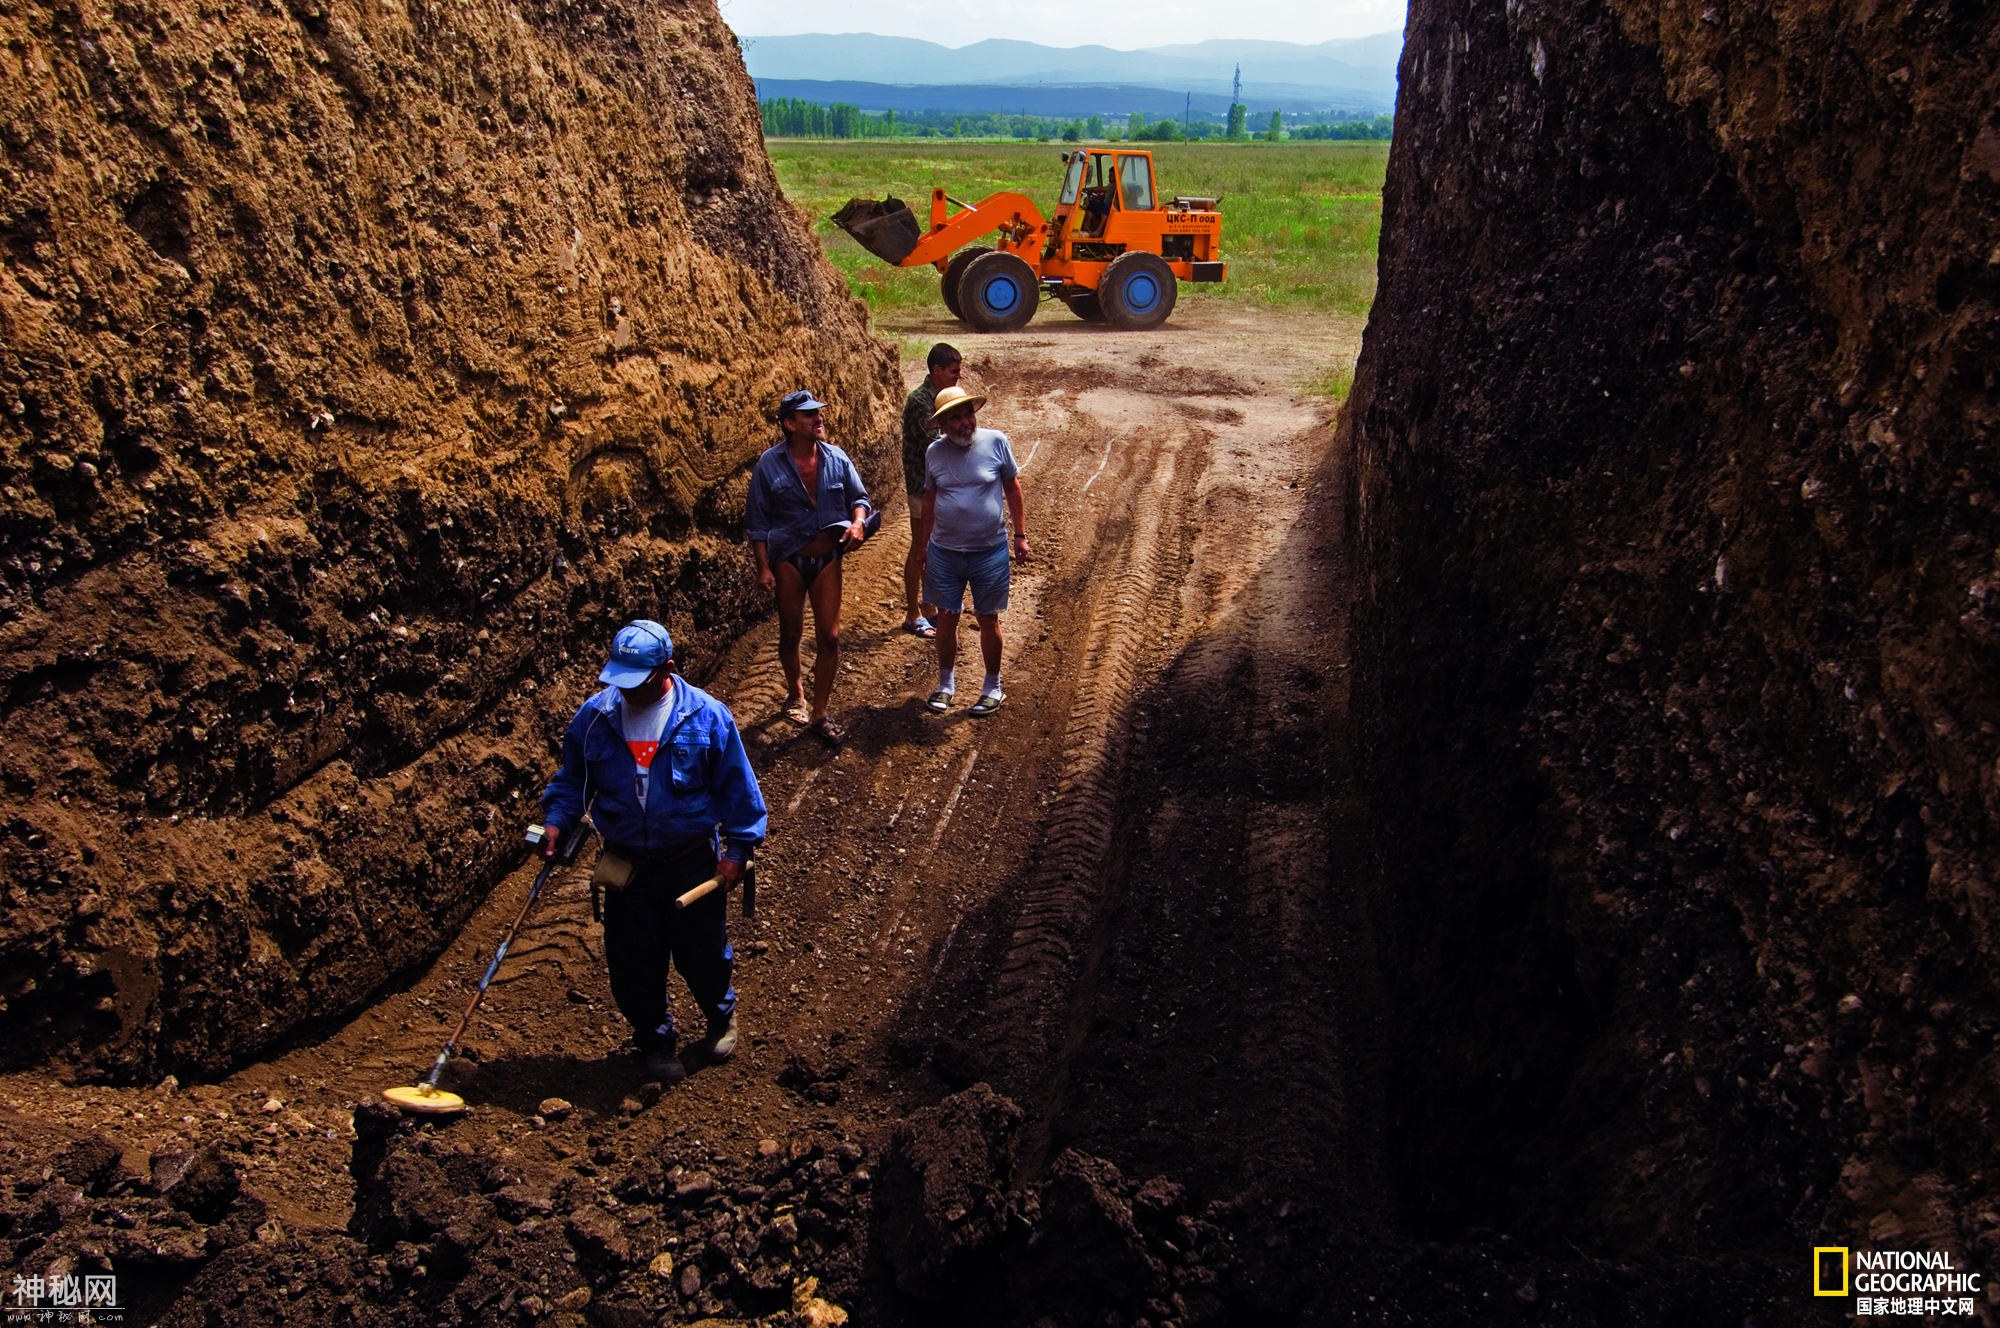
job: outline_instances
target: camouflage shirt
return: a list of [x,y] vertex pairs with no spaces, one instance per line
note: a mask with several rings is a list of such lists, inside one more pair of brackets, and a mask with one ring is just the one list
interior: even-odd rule
[[938,390],[928,373],[909,394],[903,412],[902,435],[902,452],[907,494],[921,493],[925,481],[925,459],[928,446],[939,434],[939,430],[930,422]]

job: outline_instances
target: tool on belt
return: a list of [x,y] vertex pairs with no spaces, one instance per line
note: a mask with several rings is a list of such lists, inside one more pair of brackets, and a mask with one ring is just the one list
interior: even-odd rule
[[[621,889],[629,885],[638,865],[631,859],[617,852],[607,844],[601,850],[591,881],[591,903],[593,920],[603,921],[602,891]],[[754,917],[756,910],[756,873],[754,860],[745,864],[742,879],[742,909],[744,917]],[[685,908],[722,886],[720,875],[710,878],[677,897],[675,904],[676,910]]]
[[[742,912],[745,917],[754,917],[756,910],[756,873],[754,860],[745,864],[741,879],[742,893]],[[722,878],[718,875],[703,882],[677,897],[675,904],[676,909],[684,909],[723,886]]]

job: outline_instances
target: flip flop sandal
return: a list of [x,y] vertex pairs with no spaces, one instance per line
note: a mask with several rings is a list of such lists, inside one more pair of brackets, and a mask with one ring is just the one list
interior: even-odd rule
[[970,714],[980,717],[989,716],[999,709],[1004,699],[1004,694],[997,692],[983,694],[971,708]]
[[949,708],[953,699],[953,693],[948,691],[940,690],[933,693],[927,700],[926,705],[929,710],[935,713],[945,713]]
[[936,638],[936,627],[924,616],[914,620],[904,623],[902,629],[905,633],[922,638]]
[[829,716],[825,716],[811,725],[812,732],[830,745],[838,746],[844,739],[846,735],[845,727]]

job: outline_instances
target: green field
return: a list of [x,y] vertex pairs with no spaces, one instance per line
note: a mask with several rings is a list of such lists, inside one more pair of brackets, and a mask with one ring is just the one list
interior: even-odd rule
[[[1228,280],[1220,285],[1183,285],[1181,298],[1232,300],[1366,318],[1374,292],[1387,142],[1312,142],[1308,143],[1200,143],[1151,145],[1161,194],[1221,195]],[[1021,191],[1052,212],[1063,169],[1061,144],[942,142],[934,140],[776,140],[767,145],[781,184],[790,199],[809,214],[829,256],[876,318],[902,310],[929,310],[942,306],[934,268],[890,269],[832,224],[831,215],[852,197],[900,197],[927,223],[931,188],[941,184],[956,198],[974,201],[997,190]]]

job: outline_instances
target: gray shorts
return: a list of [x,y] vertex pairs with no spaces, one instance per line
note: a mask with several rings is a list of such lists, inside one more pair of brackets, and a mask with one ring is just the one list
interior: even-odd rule
[[974,612],[978,614],[999,614],[1007,608],[1011,578],[1011,561],[1008,544],[1004,542],[991,550],[967,552],[942,548],[933,542],[927,549],[925,572],[925,600],[947,613],[961,612],[967,588],[971,591]]

